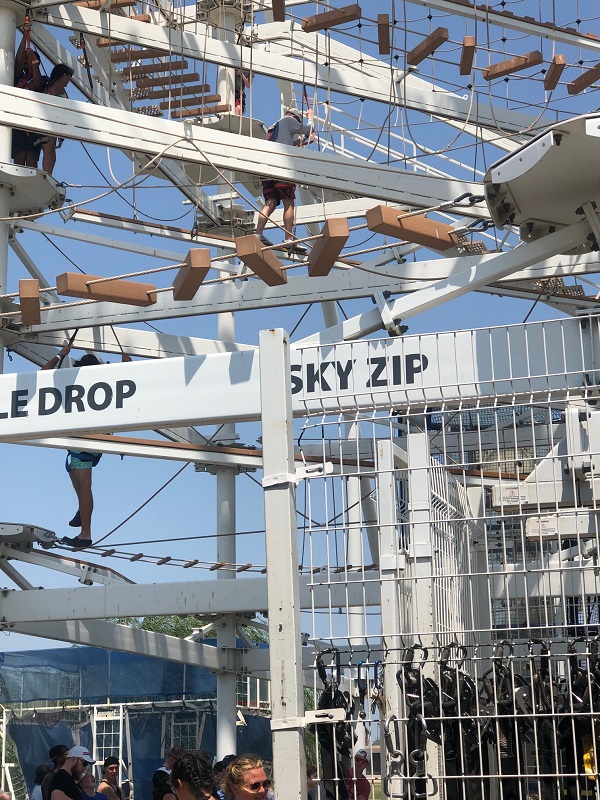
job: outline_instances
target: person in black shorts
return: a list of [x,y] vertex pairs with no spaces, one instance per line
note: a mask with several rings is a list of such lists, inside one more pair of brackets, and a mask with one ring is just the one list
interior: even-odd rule
[[77,783],[83,776],[89,767],[95,762],[87,748],[78,745],[73,747],[68,751],[66,759],[62,767],[54,774],[49,787],[49,800],[82,800],[82,792]]
[[[40,71],[40,55],[30,47],[29,34],[29,23],[25,22],[24,35],[15,55],[14,76],[14,87],[38,92],[43,91],[46,82]],[[15,164],[20,166],[37,167],[40,153],[40,146],[36,144],[37,134],[19,129],[13,129],[12,136],[11,154]]]

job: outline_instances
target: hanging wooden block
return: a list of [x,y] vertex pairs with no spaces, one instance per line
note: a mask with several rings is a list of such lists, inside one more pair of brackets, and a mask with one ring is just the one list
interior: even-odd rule
[[456,246],[457,242],[453,234],[452,226],[420,215],[406,216],[399,209],[386,206],[378,206],[369,210],[366,215],[367,225],[370,230],[437,250],[446,250]]
[[585,72],[572,82],[567,85],[567,90],[570,95],[576,95],[593,84],[600,80],[600,62],[593,67]]
[[178,271],[173,283],[173,299],[176,301],[189,301],[193,299],[197,291],[210,269],[211,265],[210,250],[203,248],[194,248],[189,251],[185,258],[184,265]]
[[156,285],[147,284],[120,279],[103,280],[99,283],[93,283],[94,280],[99,280],[100,276],[78,273],[64,273],[57,276],[56,282],[58,294],[68,296],[140,306],[148,306],[156,303]]
[[390,19],[388,14],[379,14],[377,18],[378,38],[379,55],[386,55],[390,54]]
[[469,75],[471,71],[473,63],[476,47],[476,38],[473,36],[466,36],[463,40],[459,71],[461,75]]
[[148,99],[162,99],[167,97],[178,98],[183,95],[195,95],[199,101],[203,101],[203,96],[210,91],[210,84],[194,84],[186,86],[167,87],[153,90],[149,90],[145,96]]
[[344,7],[306,18],[302,23],[303,30],[308,33],[326,29],[349,22],[361,19],[362,12],[361,7],[357,4]]
[[417,65],[434,52],[449,39],[449,33],[447,28],[439,27],[429,35],[417,46],[407,53],[407,64],[413,66]]
[[40,284],[38,279],[21,279],[19,282],[19,293],[21,313],[21,323],[24,325],[37,325],[41,323],[40,290]]
[[250,269],[269,286],[283,285],[287,283],[287,275],[283,268],[283,264],[271,250],[266,250],[258,237],[253,235],[235,238],[237,257]]
[[[133,77],[150,75],[154,75],[158,73],[180,73],[182,69],[188,68],[188,62],[180,60],[178,61],[165,62],[152,64],[127,67],[120,70],[120,74],[124,77],[133,76]],[[181,75],[175,76],[181,81]]]
[[328,275],[349,237],[349,226],[346,218],[329,218],[325,223],[321,232],[321,237],[316,240],[308,257],[308,274],[312,277],[319,277]]
[[544,86],[547,92],[555,89],[566,66],[566,56],[561,54],[554,56],[547,72],[544,78]]
[[273,22],[285,22],[285,0],[272,0],[272,6]]
[[543,63],[543,57],[540,51],[533,51],[523,56],[519,56],[503,61],[484,69],[482,75],[484,79],[488,81],[505,76],[530,67],[538,65]]

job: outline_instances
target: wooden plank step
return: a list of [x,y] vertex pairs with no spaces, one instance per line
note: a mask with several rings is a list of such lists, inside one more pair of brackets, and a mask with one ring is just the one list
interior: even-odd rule
[[166,55],[163,51],[155,49],[140,49],[136,50],[130,48],[126,50],[119,50],[111,53],[110,59],[112,63],[120,63],[151,58],[158,58],[163,57]]
[[551,91],[555,89],[566,66],[566,56],[562,54],[556,54],[553,58],[549,68],[544,78],[544,87],[546,91]]
[[188,117],[193,117],[213,114],[226,113],[231,111],[231,104],[221,104],[223,105],[208,106],[204,106],[196,108],[192,108],[176,109],[171,112],[171,117],[177,119]]
[[459,75],[469,75],[471,71],[475,54],[476,46],[476,38],[473,36],[464,36],[461,53]]
[[241,261],[269,286],[283,285],[287,283],[287,275],[283,268],[283,264],[271,250],[265,249],[259,238],[253,234],[236,238],[236,252]]
[[518,56],[495,64],[483,70],[482,76],[485,80],[490,81],[494,79],[504,77],[515,72],[544,63],[541,51],[533,51],[523,56]]
[[120,70],[120,74],[128,81],[138,76],[147,75],[151,75],[157,73],[172,73],[180,71],[188,66],[187,61],[173,61],[169,62],[163,62],[159,64],[152,64],[132,67]]
[[136,88],[146,88],[160,86],[171,86],[189,81],[196,81],[200,79],[200,75],[197,73],[183,73],[178,75],[166,76],[158,78],[143,78],[136,80]]
[[436,50],[448,40],[449,36],[448,28],[438,27],[420,43],[406,55],[407,65],[416,66]]
[[386,55],[390,54],[390,18],[388,14],[379,14],[377,18],[378,38],[378,49],[380,55]]
[[196,105],[201,102],[205,106],[212,103],[217,103],[221,100],[221,96],[218,94],[207,95],[184,98],[172,97],[171,101],[165,101],[160,103],[159,106],[162,111],[170,108],[174,110],[180,107],[187,107]]
[[576,95],[593,84],[600,80],[600,62],[593,67],[589,69],[567,85],[567,90],[570,95]]
[[57,294],[73,297],[79,297],[101,301],[121,303],[139,306],[148,306],[156,303],[156,289],[155,285],[120,279],[104,280],[98,283],[92,281],[99,280],[99,276],[77,273],[64,273],[56,276]]
[[184,85],[161,89],[149,90],[146,96],[149,99],[154,100],[163,99],[169,97],[176,99],[183,95],[188,95],[192,94],[202,98],[203,95],[209,92],[211,88],[209,84],[195,84],[188,86]]
[[358,4],[354,4],[306,18],[302,23],[303,30],[308,33],[326,29],[349,22],[361,19],[362,12],[361,8]]

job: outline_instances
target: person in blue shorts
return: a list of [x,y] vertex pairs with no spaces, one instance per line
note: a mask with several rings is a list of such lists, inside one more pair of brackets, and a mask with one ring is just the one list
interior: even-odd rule
[[[74,537],[63,537],[60,542],[76,549],[86,548],[92,546],[91,524],[93,508],[92,479],[92,470],[100,460],[102,454],[68,450],[65,466],[78,499],[78,510],[69,523],[71,527],[81,527],[80,533]],[[42,369],[51,369],[58,368],[72,348],[72,342],[66,342],[57,355],[53,356]],[[73,362],[74,366],[81,367],[101,364],[102,363],[94,354],[85,354],[82,358]],[[122,362],[131,361],[131,357],[123,352],[122,357]]]

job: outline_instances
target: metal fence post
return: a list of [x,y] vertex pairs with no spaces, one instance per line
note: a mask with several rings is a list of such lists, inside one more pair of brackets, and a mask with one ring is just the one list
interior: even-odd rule
[[303,726],[304,711],[303,696],[297,532],[295,498],[295,472],[290,375],[289,340],[283,329],[261,331],[259,340],[260,352],[261,405],[268,604],[274,774],[277,796],[291,800],[306,800],[306,784]]

